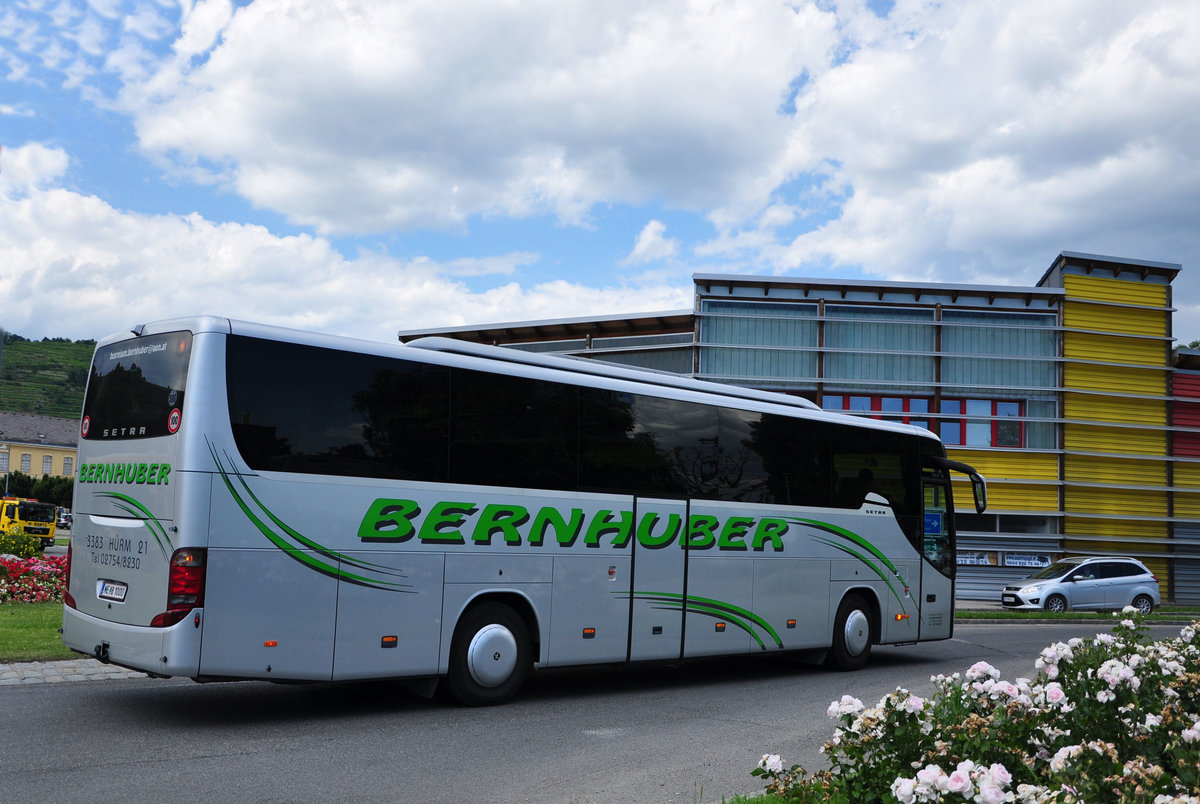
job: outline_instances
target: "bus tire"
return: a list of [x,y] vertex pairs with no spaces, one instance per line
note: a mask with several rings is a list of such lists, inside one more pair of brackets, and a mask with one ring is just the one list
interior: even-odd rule
[[447,680],[451,694],[461,703],[469,706],[492,705],[509,701],[523,684],[531,665],[528,629],[522,617],[509,606],[499,603],[484,603],[467,611],[458,624],[451,647]]
[[852,594],[845,597],[840,604],[834,623],[833,640],[828,657],[828,664],[837,669],[846,671],[862,669],[870,656],[872,625],[870,608],[861,595]]

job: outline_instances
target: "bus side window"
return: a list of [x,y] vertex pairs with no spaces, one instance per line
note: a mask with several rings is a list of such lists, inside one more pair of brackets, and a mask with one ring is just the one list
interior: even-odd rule
[[502,478],[505,485],[526,488],[575,490],[578,483],[578,391],[573,385],[460,369],[454,369],[451,376],[450,439],[450,482],[486,484]]

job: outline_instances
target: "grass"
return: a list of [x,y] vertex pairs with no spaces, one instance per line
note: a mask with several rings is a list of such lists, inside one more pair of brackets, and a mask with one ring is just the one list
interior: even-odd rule
[[[964,610],[960,608],[955,612],[956,621],[989,621],[1000,620],[1011,621],[1032,620],[1043,621],[1050,620],[1062,622],[1112,619],[1114,613],[1107,611],[1071,611],[1055,614],[1043,611],[1012,611],[999,609],[985,610]],[[1156,609],[1146,620],[1147,624],[1170,623],[1200,619],[1200,606],[1167,604]]]
[[77,655],[63,645],[59,631],[61,626],[63,603],[10,603],[0,604],[0,663],[54,660],[71,658]]

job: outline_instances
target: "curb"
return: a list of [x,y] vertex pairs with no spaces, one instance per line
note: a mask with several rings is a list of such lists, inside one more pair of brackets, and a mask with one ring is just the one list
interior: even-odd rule
[[86,681],[95,681],[146,677],[145,673],[112,665],[106,665],[91,657],[78,659],[13,663],[0,663],[0,686],[7,686]]

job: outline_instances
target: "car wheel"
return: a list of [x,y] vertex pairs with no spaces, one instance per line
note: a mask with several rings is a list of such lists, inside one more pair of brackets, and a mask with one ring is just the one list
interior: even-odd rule
[[452,694],[461,703],[471,706],[498,704],[509,700],[523,684],[531,665],[529,636],[525,621],[511,607],[498,603],[486,603],[468,611],[460,621],[452,643],[447,680]]
[[1147,595],[1142,594],[1135,597],[1132,602],[1132,606],[1138,610],[1142,615],[1148,615],[1152,613],[1154,607],[1153,600]]
[[1045,610],[1054,613],[1061,613],[1066,611],[1068,607],[1066,599],[1061,595],[1056,594],[1048,597],[1044,604]]
[[870,610],[861,595],[853,594],[846,597],[839,607],[834,625],[832,646],[828,658],[828,665],[843,670],[857,670],[866,665],[871,649],[871,621]]

